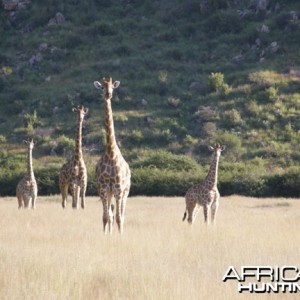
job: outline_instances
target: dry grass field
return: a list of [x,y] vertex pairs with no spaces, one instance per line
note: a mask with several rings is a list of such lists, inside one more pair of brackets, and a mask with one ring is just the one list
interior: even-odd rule
[[237,293],[237,283],[230,281],[223,283],[222,278],[229,266],[234,265],[237,269],[244,265],[267,265],[276,266],[291,265],[300,266],[300,201],[284,199],[258,199],[235,196],[222,198],[216,225],[207,228],[203,223],[203,216],[200,212],[193,227],[181,221],[185,207],[184,198],[142,197],[129,198],[127,207],[124,233],[121,237],[115,228],[112,236],[104,236],[102,230],[102,205],[96,198],[88,197],[86,210],[72,210],[69,204],[66,210],[62,210],[59,196],[39,197],[36,210],[18,210],[16,198],[0,198],[0,300],[25,299],[131,299],[287,299],[299,299],[299,294],[263,294]]

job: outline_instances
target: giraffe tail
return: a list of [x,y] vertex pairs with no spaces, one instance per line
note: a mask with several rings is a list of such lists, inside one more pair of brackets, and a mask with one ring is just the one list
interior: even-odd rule
[[182,221],[185,221],[187,214],[187,209],[184,213]]

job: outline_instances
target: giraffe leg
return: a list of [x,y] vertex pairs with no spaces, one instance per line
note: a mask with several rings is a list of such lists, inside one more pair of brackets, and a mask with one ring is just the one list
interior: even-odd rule
[[122,205],[125,210],[125,206],[123,205],[122,204],[122,194],[123,194],[119,187],[114,189],[114,194],[116,201],[116,222],[118,226],[119,231],[122,235],[123,231],[124,216],[122,214]]
[[86,188],[87,186],[86,182],[82,182],[84,183],[81,185],[80,193],[81,199],[81,208],[84,209],[85,209],[85,198]]
[[82,191],[81,194],[81,208],[84,209],[85,209],[85,192]]
[[18,209],[24,208],[23,207],[23,198],[21,194],[17,193],[18,205]]
[[200,210],[200,207],[196,205],[196,206],[193,213],[193,220],[195,221],[196,218]]
[[214,225],[216,221],[216,216],[218,209],[218,202],[214,202],[211,207],[211,218]]
[[81,188],[80,185],[76,185],[75,193],[76,205],[76,209],[80,208],[79,207],[79,201],[81,192]]
[[72,183],[72,208],[74,209],[78,209],[78,203],[79,189],[78,185],[76,183]]
[[37,195],[35,192],[32,196],[32,209],[35,209],[35,204],[37,196]]
[[111,235],[112,233],[112,232],[114,221],[114,215],[113,211],[114,209],[114,205],[112,204],[113,194],[111,191],[108,195],[108,209],[109,223],[108,221],[109,227],[109,231]]
[[60,189],[62,196],[62,206],[65,210],[67,202],[68,190],[68,186],[69,185],[65,184],[66,185],[60,184]]
[[20,210],[23,206],[23,196],[21,192],[20,194],[19,187],[18,185],[17,189],[17,193],[16,191],[18,202],[18,207]]
[[24,206],[26,208],[28,208],[31,198],[29,195],[23,194]]
[[188,218],[187,220],[189,224],[193,224],[194,222],[194,215],[195,217],[194,211],[196,207],[195,206],[195,205],[190,206],[192,205],[190,205],[187,209],[188,214]]
[[209,218],[210,210],[210,206],[206,204],[203,206],[204,216],[204,220],[207,225],[209,225],[210,221]]
[[112,193],[109,190],[109,186],[101,186],[101,188],[99,188],[99,194],[102,201],[103,207],[103,229],[105,234],[107,234],[107,230],[109,230],[110,235],[112,232],[113,218],[113,214],[111,206],[112,197]]
[[119,232],[123,232],[124,227],[125,215],[125,210],[126,206],[129,193],[130,189],[130,184],[128,184],[128,185],[123,192],[123,194],[121,198],[121,223],[122,223],[120,227],[122,228],[122,231]]
[[108,225],[109,215],[108,203],[107,198],[104,197],[100,200],[102,200],[103,208],[103,229],[105,234],[107,234],[107,229]]

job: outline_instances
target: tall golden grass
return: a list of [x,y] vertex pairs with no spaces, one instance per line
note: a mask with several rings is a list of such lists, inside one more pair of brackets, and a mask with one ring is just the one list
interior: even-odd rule
[[235,196],[222,198],[217,219],[217,225],[205,227],[201,211],[192,227],[182,220],[185,204],[183,198],[143,197],[133,197],[128,200],[125,223],[124,234],[120,236],[115,225],[113,236],[104,236],[102,229],[102,205],[96,198],[88,197],[86,210],[72,210],[71,205],[65,210],[61,208],[60,197],[39,197],[36,210],[18,210],[16,198],[2,198],[0,203],[0,300],[24,299],[151,299],[282,299],[297,298],[297,294],[238,294],[236,282],[229,281],[225,283],[221,281],[229,266],[234,266],[238,269],[243,265],[269,265],[274,266],[291,265],[300,266],[300,201],[283,199],[258,199]]

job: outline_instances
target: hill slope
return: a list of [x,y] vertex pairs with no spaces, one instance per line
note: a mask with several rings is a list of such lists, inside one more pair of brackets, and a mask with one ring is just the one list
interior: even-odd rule
[[[104,149],[104,114],[100,96],[91,84],[106,75],[122,82],[114,96],[113,105],[116,133],[123,153],[133,169],[133,193],[182,194],[190,184],[204,176],[209,160],[207,145],[218,141],[228,146],[220,165],[221,188],[224,194],[236,192],[257,195],[280,194],[284,188],[292,188],[287,195],[300,195],[300,190],[292,184],[298,180],[300,153],[299,149],[300,65],[298,52],[300,33],[300,5],[291,1],[270,1],[266,7],[259,7],[260,1],[212,1],[205,5],[205,1],[118,1],[63,1],[49,0],[42,3],[19,1],[18,7],[10,6],[11,1],[3,1],[3,7],[0,11],[0,73],[0,114],[1,170],[1,194],[13,193],[15,182],[24,168],[24,151],[19,144],[29,134],[39,140],[35,153],[35,167],[40,176],[40,189],[42,193],[57,192],[57,170],[74,146],[75,119],[70,108],[78,104],[86,105],[90,112],[84,125],[84,145],[91,181],[95,162]],[[188,164],[182,153],[192,158]],[[94,193],[93,181],[90,186],[90,193]],[[288,182],[283,188],[278,183]]]

